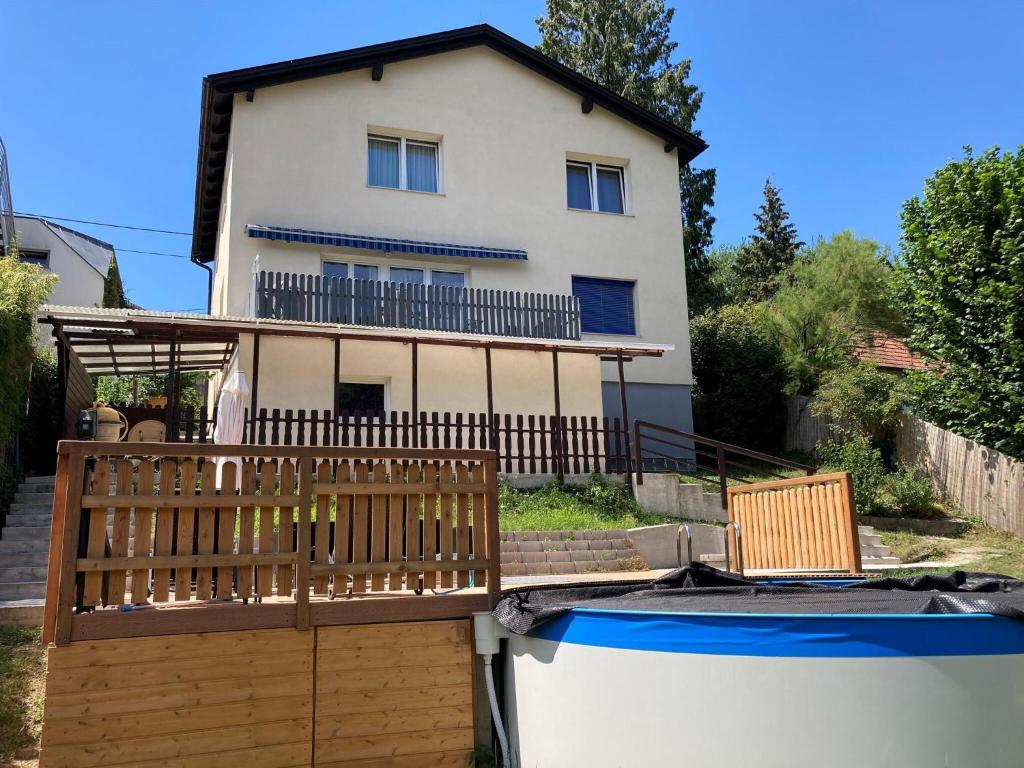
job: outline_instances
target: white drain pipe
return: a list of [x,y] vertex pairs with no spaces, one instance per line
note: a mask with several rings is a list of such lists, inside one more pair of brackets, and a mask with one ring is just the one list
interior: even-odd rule
[[474,613],[474,629],[476,653],[483,656],[485,671],[485,680],[492,717],[498,736],[501,751],[503,768],[511,768],[509,745],[495,690],[492,657],[500,651],[500,640],[509,637],[508,630],[503,626],[488,612]]

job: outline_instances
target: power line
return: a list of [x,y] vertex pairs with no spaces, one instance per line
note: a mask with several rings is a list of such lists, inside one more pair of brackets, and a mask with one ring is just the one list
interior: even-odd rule
[[115,251],[119,253],[129,253],[162,256],[186,259],[188,256],[184,254],[139,250],[120,248],[115,246]]
[[139,231],[186,236],[192,237],[192,232],[186,232],[144,227],[138,226],[102,222],[64,217],[21,212],[14,212],[14,215],[19,216],[48,219],[100,226]]

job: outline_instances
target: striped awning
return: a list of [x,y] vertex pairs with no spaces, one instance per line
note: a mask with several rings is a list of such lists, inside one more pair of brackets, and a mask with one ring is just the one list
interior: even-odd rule
[[527,260],[527,251],[519,250],[379,237],[249,224],[246,231],[249,237],[306,244],[401,253],[456,257],[513,260]]

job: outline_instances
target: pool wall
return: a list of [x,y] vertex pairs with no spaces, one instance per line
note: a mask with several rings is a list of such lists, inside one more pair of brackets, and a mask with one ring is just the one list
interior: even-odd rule
[[684,765],[859,768],[867,766],[996,768],[1024,765],[1024,622],[987,615],[825,615],[640,613],[577,609],[522,636],[512,635],[507,645],[506,708],[510,739],[521,766],[651,766]]

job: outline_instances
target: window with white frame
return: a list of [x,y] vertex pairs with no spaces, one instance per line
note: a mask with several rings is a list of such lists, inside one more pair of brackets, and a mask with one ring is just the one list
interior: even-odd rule
[[623,167],[583,161],[569,160],[566,164],[567,206],[572,209],[621,214],[625,213],[626,207],[625,175]]
[[397,137],[369,134],[368,139],[368,182],[370,186],[436,193],[440,191],[439,143]]
[[367,280],[377,280],[420,285],[428,284],[455,287],[465,287],[467,283],[465,271],[442,270],[416,266],[379,265],[330,260],[323,260],[320,274],[325,278],[349,278]]

